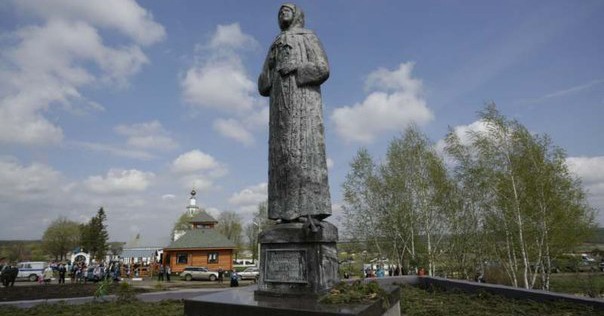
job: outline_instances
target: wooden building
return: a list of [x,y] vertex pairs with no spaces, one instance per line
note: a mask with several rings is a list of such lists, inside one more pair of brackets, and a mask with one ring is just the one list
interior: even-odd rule
[[174,233],[175,239],[170,245],[163,249],[163,264],[170,266],[172,272],[181,272],[186,266],[195,266],[206,267],[210,270],[216,271],[217,269],[230,270],[233,268],[233,256],[236,245],[226,237],[220,233],[215,228],[217,222],[214,218],[201,209],[196,206],[195,193],[194,189],[191,193],[190,203],[187,207],[190,214],[195,216],[189,221],[192,229]]

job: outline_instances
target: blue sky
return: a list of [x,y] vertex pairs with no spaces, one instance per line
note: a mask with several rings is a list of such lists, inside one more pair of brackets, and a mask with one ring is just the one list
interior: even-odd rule
[[[0,217],[0,239],[39,239],[48,224],[60,216],[85,222],[103,205],[107,211],[110,240],[127,241],[139,233],[150,244],[161,245],[168,237],[174,221],[185,209],[191,188],[198,190],[198,203],[216,217],[223,210],[238,211],[247,222],[259,202],[266,198],[268,100],[257,95],[256,80],[268,49],[278,31],[276,17],[281,1],[108,1],[22,0],[0,2]],[[333,221],[337,222],[342,200],[340,187],[354,153],[363,145],[380,160],[390,140],[411,123],[417,124],[435,143],[442,139],[450,126],[460,131],[478,127],[476,112],[493,100],[507,117],[516,118],[533,132],[550,134],[555,144],[567,149],[570,169],[582,178],[592,206],[601,211],[604,205],[604,129],[600,123],[604,116],[604,1],[297,1],[306,14],[306,27],[316,31],[330,60],[331,78],[322,86],[330,183],[334,212]],[[597,219],[604,224],[604,212]]]

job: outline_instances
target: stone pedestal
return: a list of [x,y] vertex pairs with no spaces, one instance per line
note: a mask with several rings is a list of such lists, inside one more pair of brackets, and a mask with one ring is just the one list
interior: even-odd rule
[[259,237],[261,245],[260,276],[258,282],[258,289],[254,294],[262,296],[317,296],[324,293],[338,282],[338,267],[336,243],[338,239],[337,228],[329,222],[323,221],[317,225],[318,230],[314,232],[304,223],[284,223],[278,224],[262,232]]

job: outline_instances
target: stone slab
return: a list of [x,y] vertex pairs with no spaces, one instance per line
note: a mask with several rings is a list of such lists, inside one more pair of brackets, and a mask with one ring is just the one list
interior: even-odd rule
[[262,232],[259,239],[261,244],[260,265],[260,275],[258,281],[258,295],[281,296],[316,296],[321,295],[338,282],[337,240],[337,228],[332,224],[324,221],[319,223],[320,227],[316,232],[312,232],[304,223],[294,223],[278,224]]
[[265,316],[271,315],[282,316],[304,316],[308,315],[315,316],[349,315],[362,316],[378,316],[382,315],[393,316],[400,315],[400,288],[396,286],[388,286],[384,287],[389,294],[389,305],[385,308],[380,300],[370,304],[349,304],[343,305],[321,304],[314,298],[260,297],[254,294],[255,286],[250,286],[201,296],[185,300],[185,316],[223,316],[227,315],[248,316],[260,315]]
[[289,223],[281,223],[270,227],[259,234],[259,243],[285,243],[308,242],[338,242],[338,231],[336,226],[326,221],[322,221],[318,223],[319,229],[314,233],[308,229],[305,228],[306,223],[295,222]]

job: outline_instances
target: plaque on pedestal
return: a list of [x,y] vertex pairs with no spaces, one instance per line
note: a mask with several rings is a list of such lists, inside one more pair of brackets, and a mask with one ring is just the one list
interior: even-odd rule
[[262,232],[259,239],[261,244],[260,277],[259,276],[257,295],[280,296],[317,296],[325,292],[338,282],[337,273],[338,268],[336,244],[338,236],[336,227],[329,222],[323,221],[319,223],[318,231],[314,232],[305,227],[304,223],[288,223],[276,225]]

